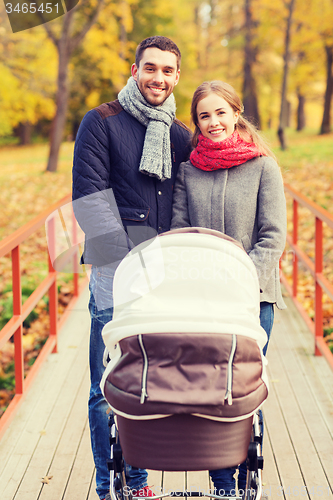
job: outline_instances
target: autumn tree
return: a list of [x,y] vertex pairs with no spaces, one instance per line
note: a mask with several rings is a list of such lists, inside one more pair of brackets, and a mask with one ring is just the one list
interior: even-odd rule
[[290,70],[290,90],[294,92],[297,100],[296,119],[296,131],[302,131],[306,125],[306,102],[319,99],[318,84],[322,80],[323,74],[323,61],[318,56],[322,49],[320,39],[310,20],[311,18],[311,12],[304,12],[304,9],[300,8],[295,10],[294,19],[294,23],[295,27],[292,39],[292,64]]
[[333,2],[330,0],[320,0],[320,8],[318,9],[321,13],[321,22],[319,24],[318,28],[323,45],[325,57],[326,73],[326,86],[325,90],[323,114],[320,132],[320,134],[325,134],[330,132],[331,128],[331,110],[333,90],[333,32],[332,28],[333,22]]
[[58,56],[58,69],[56,99],[56,112],[53,120],[50,141],[50,149],[47,167],[47,171],[56,171],[57,167],[59,152],[65,126],[69,92],[69,82],[68,73],[69,63],[74,51],[83,40],[90,29],[96,21],[105,0],[96,0],[96,2],[91,2],[88,0],[82,0],[82,2],[76,7],[57,20],[57,24],[44,23],[43,25],[48,36],[56,48]]
[[32,30],[27,30],[13,35],[8,20],[3,9],[0,9],[0,71],[1,75],[0,84],[0,136],[11,135],[15,128],[21,128],[23,137],[25,130],[31,127],[41,119],[51,119],[54,113],[53,93],[55,88],[54,81],[56,73],[56,67],[54,63],[52,44],[48,41],[43,30],[39,28],[34,29],[32,37]]
[[281,149],[286,149],[286,141],[284,131],[287,121],[287,83],[289,70],[290,56],[290,46],[291,30],[294,8],[295,4],[295,0],[290,0],[288,5],[286,5],[287,9],[287,14],[285,34],[284,53],[283,57],[284,63],[282,80],[280,113],[279,120],[278,135],[280,142]]
[[324,108],[320,134],[325,134],[330,132],[331,128],[331,109],[333,90],[333,44],[331,45],[325,44],[326,62],[326,87],[324,101]]
[[102,102],[106,102],[115,99],[119,91],[124,85],[130,73],[131,49],[133,44],[128,38],[128,34],[133,30],[133,20],[131,8],[134,0],[127,0],[116,3],[109,3],[104,6],[96,22],[87,34],[84,40],[76,50],[71,58],[70,84],[70,93],[68,118],[72,126],[72,135],[75,139],[76,132],[84,114],[90,109],[97,106]]
[[256,23],[253,18],[252,9],[252,4],[251,0],[245,0],[244,9],[245,18],[244,29],[244,45],[243,86],[243,94],[244,114],[260,128],[261,125],[258,104],[256,82],[254,76],[255,67],[257,56],[257,51],[258,49],[254,41]]

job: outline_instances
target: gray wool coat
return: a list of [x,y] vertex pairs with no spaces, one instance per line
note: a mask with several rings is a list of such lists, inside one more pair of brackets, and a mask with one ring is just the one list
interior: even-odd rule
[[174,189],[173,204],[173,212],[171,229],[183,227],[203,227],[218,230],[240,242],[254,263],[259,277],[260,293],[260,300],[275,303],[279,309],[286,308],[281,293],[278,263],[284,249],[286,240],[286,204],[282,178],[280,170],[275,160],[270,157],[263,156],[252,159],[243,164],[227,169],[220,169],[213,171],[204,171],[195,167],[188,161],[180,165]]

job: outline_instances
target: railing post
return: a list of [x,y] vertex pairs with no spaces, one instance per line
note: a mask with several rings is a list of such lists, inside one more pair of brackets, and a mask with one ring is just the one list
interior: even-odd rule
[[[12,249],[12,279],[13,301],[13,316],[20,316],[22,312],[22,299],[21,284],[20,261],[20,256],[19,245]],[[23,394],[24,388],[24,358],[23,353],[22,330],[22,322],[14,334],[14,347],[15,355],[14,353],[15,371],[15,390],[16,394]]]
[[[297,246],[298,238],[298,203],[294,198],[293,203],[293,244]],[[293,297],[297,297],[297,293],[298,273],[298,257],[295,252],[293,258]]]
[[323,270],[323,227],[322,220],[316,217],[315,224],[315,355],[322,355],[317,346],[316,339],[319,337],[323,337],[323,319],[322,296],[323,294],[321,285],[318,282],[318,274],[321,274]]
[[[54,336],[57,343],[57,333],[58,313],[58,298],[57,283],[56,279],[55,279],[49,290],[49,307],[50,329],[50,336]],[[53,267],[51,262],[50,255],[55,255],[55,221],[53,217],[48,221],[49,249],[50,247],[48,262],[49,273],[54,275],[56,277],[56,272]],[[55,342],[55,346],[52,352],[57,352],[57,344]]]

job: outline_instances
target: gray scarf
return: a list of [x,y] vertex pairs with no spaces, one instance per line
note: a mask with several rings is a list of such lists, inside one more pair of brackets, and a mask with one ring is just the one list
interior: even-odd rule
[[154,106],[148,103],[141,93],[134,78],[130,77],[126,86],[119,92],[118,99],[123,108],[140,122],[147,127],[139,171],[143,173],[157,178],[162,181],[171,178],[171,169],[172,165],[171,161],[170,140],[170,128],[175,118],[175,112],[176,108],[173,93],[159,106]]

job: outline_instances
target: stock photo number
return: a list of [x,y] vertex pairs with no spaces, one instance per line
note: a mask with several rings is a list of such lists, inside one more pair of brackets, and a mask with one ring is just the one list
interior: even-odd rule
[[78,4],[79,0],[55,0],[49,1],[35,0],[31,2],[27,2],[26,0],[18,0],[8,1],[4,0],[5,8],[13,33],[32,28],[39,25],[44,24],[57,18],[65,14]]
[[20,4],[19,2],[15,4],[9,3],[5,4],[7,14],[15,12],[24,14],[29,13],[34,13],[39,12],[52,14],[54,9],[55,9],[57,15],[59,12],[59,3],[56,3],[54,6],[51,2],[45,3],[45,9],[44,7],[44,3],[41,3],[38,7],[37,3],[26,3]]

